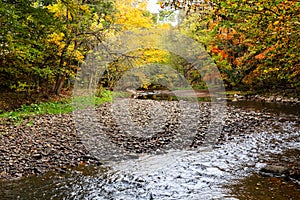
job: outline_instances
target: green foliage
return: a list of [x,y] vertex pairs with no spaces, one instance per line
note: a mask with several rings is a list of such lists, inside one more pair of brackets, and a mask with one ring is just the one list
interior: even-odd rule
[[68,102],[45,102],[47,103],[33,104],[27,105],[23,105],[18,109],[14,111],[9,112],[0,114],[0,118],[1,117],[7,118],[13,121],[18,121],[22,119],[23,117],[27,116],[43,114],[60,114],[72,112],[72,107],[70,103]]
[[52,0],[19,0],[15,1],[0,1],[0,22],[1,26],[0,33],[0,85],[2,88],[9,89],[16,92],[25,92],[29,94],[32,92],[41,92],[47,95],[51,93],[59,94],[67,79],[73,79],[80,64],[84,59],[87,52],[97,45],[112,22],[112,18],[108,16],[113,12],[113,2],[109,0],[103,0],[83,1],[69,0],[65,1],[59,0],[56,1]]

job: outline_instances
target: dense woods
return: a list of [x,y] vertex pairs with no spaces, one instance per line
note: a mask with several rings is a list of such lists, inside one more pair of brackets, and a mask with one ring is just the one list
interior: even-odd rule
[[[46,97],[52,94],[60,94],[63,89],[71,89],[76,74],[88,53],[104,40],[123,31],[153,28],[162,33],[171,26],[156,22],[171,15],[174,21],[173,10],[180,10],[177,28],[184,34],[188,35],[202,44],[218,66],[227,89],[258,90],[290,89],[298,94],[300,89],[299,36],[300,25],[299,21],[300,3],[296,1],[267,0],[251,1],[244,1],[236,0],[224,1],[220,0],[186,1],[171,0],[159,1],[161,7],[160,16],[150,13],[147,9],[147,1],[129,0],[122,1],[104,0],[0,0],[0,82],[1,92],[21,93],[29,96],[35,93],[42,94]],[[107,72],[102,79],[102,85],[112,89],[120,74],[130,68],[129,62],[137,62],[141,65],[148,62],[171,65],[176,69],[180,65],[187,67],[189,63],[186,63],[170,53],[155,49],[147,49],[129,53],[142,56],[137,59],[128,61],[127,57],[120,57],[108,66]],[[192,77],[188,77],[192,86],[203,85],[200,75],[185,71]],[[145,89],[150,83],[144,80],[145,84]]]
[[1,11],[1,77],[0,82],[1,88],[12,90],[16,92],[40,92],[46,95],[53,93],[59,94],[63,86],[70,86],[70,82],[74,77],[87,52],[95,47],[102,39],[111,26],[112,20],[112,13],[114,12],[113,3],[109,1],[96,0],[88,1],[75,1],[71,0],[61,1],[17,0],[15,1],[1,1],[0,7]]
[[300,82],[300,65],[299,58],[300,38],[299,34],[300,26],[299,20],[300,16],[300,5],[299,1],[266,0],[250,1],[231,0],[229,1],[219,0],[187,1],[169,0],[160,2],[161,8],[170,8],[176,10],[183,10],[185,17],[182,29],[189,35],[202,43],[218,65],[228,89],[252,89],[256,90],[267,89],[279,89],[294,88],[299,94]]

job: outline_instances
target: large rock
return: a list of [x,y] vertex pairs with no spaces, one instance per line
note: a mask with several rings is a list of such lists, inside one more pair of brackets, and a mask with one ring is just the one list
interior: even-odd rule
[[260,174],[264,176],[278,177],[282,176],[286,176],[289,172],[289,168],[284,166],[276,165],[266,165],[266,166],[260,169]]

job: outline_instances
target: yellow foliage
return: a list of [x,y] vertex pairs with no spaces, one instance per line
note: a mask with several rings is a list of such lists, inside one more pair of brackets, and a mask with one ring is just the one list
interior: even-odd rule
[[76,50],[74,53],[74,55],[77,61],[82,62],[84,61],[84,57],[80,51]]
[[117,0],[116,5],[116,7],[118,11],[116,15],[116,24],[121,25],[122,29],[125,30],[132,30],[142,28],[149,28],[154,25],[153,24],[151,17],[151,15],[147,16],[144,14],[148,11],[146,10],[147,6],[147,1],[143,0],[142,1],[134,0]]
[[73,51],[75,46],[74,43],[70,44],[68,47],[68,51],[71,52]]
[[163,23],[158,26],[158,27],[162,28],[164,30],[170,30],[171,28],[171,24],[167,23]]
[[[47,7],[50,12],[54,13],[55,16],[59,18],[59,17],[63,17],[66,16],[67,11],[67,7],[63,4],[62,5],[61,0],[57,0],[57,3],[55,4],[48,5]],[[71,17],[70,15],[69,18]]]
[[263,70],[264,74],[266,74],[271,73],[275,71],[279,71],[279,68],[278,67],[275,67],[266,69]]
[[53,32],[55,33],[50,34],[47,41],[50,43],[53,43],[58,46],[64,45],[62,42],[64,37],[64,33],[60,32],[61,33],[57,33]]
[[143,64],[148,63],[167,63],[169,60],[169,53],[167,51],[159,49],[146,49],[145,51],[144,49],[142,62]]
[[90,9],[89,9],[88,5],[80,5],[80,9],[86,12],[86,13],[90,13]]
[[38,8],[40,3],[38,2],[34,2],[30,5],[33,6],[31,7]]

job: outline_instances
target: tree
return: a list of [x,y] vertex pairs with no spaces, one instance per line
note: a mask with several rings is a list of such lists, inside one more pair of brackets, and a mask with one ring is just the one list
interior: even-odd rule
[[[95,0],[88,3],[81,3],[72,0],[66,1],[62,1],[58,0],[57,3],[47,6],[48,10],[62,23],[61,29],[56,31],[59,33],[54,33],[54,43],[60,51],[57,52],[56,79],[53,91],[58,94],[60,91],[67,76],[74,78],[78,63],[82,63],[87,52],[95,47],[98,43],[102,41],[106,31],[112,22],[111,18],[109,15],[112,11],[112,2]],[[57,40],[55,38],[58,35],[63,36]]]
[[10,2],[0,1],[1,23],[1,65],[0,69],[2,77],[0,83],[2,87],[9,88],[18,91],[25,91],[29,92],[35,90],[39,90],[44,81],[46,81],[52,76],[50,67],[48,66],[49,62],[48,56],[44,53],[47,48],[46,42],[48,33],[51,32],[51,28],[56,26],[57,24],[49,12],[44,12],[44,9],[33,1],[29,4],[28,1],[22,1]]
[[[117,29],[113,33],[112,37],[116,37],[121,34],[128,32],[134,32],[138,33],[140,31],[144,29],[148,29],[155,26],[152,14],[146,10],[147,6],[147,1],[129,0],[122,1],[118,0],[116,3],[116,12],[114,16],[114,25]],[[113,89],[124,73],[129,70],[140,66],[146,63],[157,63],[161,62],[164,58],[164,52],[154,49],[135,49],[122,55],[115,55],[115,60],[108,65],[103,76],[101,80],[101,84],[109,88],[109,89]],[[141,82],[146,83],[142,87],[146,87],[147,80],[141,74],[140,78]],[[108,45],[108,49],[110,48]],[[155,42],[155,40],[152,41]]]

